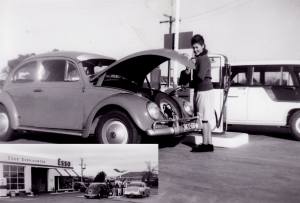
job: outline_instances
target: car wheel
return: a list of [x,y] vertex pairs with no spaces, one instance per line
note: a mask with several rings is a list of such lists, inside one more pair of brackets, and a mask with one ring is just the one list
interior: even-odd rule
[[158,93],[155,97],[155,101],[160,108],[162,112],[168,120],[169,119],[173,119],[176,117],[181,118],[182,116],[179,105],[178,105],[176,101],[175,101],[167,95],[163,93]]
[[140,143],[141,141],[141,135],[139,135],[137,127],[135,125],[128,116],[124,113],[120,111],[112,111],[103,115],[99,120],[96,129],[96,138],[99,143],[106,144],[121,144]]
[[297,140],[300,141],[300,111],[295,112],[292,116],[291,116],[289,124],[290,124],[290,128],[292,132],[293,137]]
[[11,129],[10,119],[7,111],[5,107],[4,106],[0,105],[0,140],[3,141],[8,141],[13,139],[14,132],[12,128]]

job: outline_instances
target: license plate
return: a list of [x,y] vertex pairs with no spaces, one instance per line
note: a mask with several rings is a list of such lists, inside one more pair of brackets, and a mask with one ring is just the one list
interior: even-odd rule
[[198,128],[198,123],[193,122],[191,123],[187,123],[183,124],[183,127],[185,131]]

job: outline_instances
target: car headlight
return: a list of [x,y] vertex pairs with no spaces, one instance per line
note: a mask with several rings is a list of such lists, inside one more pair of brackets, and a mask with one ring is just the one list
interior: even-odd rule
[[183,105],[185,111],[188,115],[193,116],[193,109],[192,105],[188,102],[184,102]]
[[151,118],[155,120],[158,120],[160,116],[160,109],[155,103],[151,102],[150,101],[147,105],[147,110]]

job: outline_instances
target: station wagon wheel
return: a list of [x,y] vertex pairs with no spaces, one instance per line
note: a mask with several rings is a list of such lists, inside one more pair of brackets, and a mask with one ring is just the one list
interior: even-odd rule
[[8,141],[14,138],[13,137],[14,132],[12,128],[11,129],[10,119],[7,111],[5,107],[1,105],[0,106],[0,140],[4,141]]
[[290,124],[290,128],[292,132],[293,137],[297,140],[300,141],[300,111],[295,112],[292,116],[291,116],[289,124]]
[[121,144],[140,143],[141,139],[141,137],[138,133],[138,131],[136,127],[129,117],[124,113],[120,111],[110,111],[105,114],[100,118],[96,128],[96,138],[99,143],[106,144]]

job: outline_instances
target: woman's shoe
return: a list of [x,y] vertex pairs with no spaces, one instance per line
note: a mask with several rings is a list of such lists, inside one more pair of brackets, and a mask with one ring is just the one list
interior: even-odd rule
[[206,152],[207,150],[207,145],[201,144],[202,145],[197,145],[192,148],[191,152]]
[[208,144],[207,146],[206,144],[207,151],[212,152],[214,151],[214,146],[212,144]]

